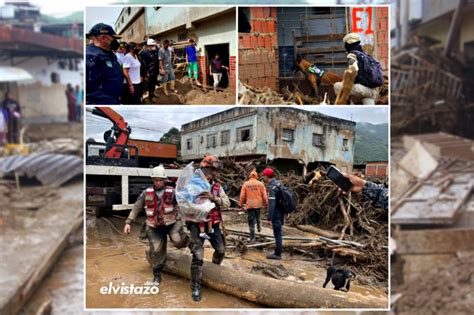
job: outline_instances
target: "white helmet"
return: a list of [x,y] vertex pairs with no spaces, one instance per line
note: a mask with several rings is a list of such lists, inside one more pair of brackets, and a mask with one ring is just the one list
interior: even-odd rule
[[150,38],[147,40],[147,45],[150,46],[156,46],[157,44],[155,40]]
[[161,165],[158,166],[153,168],[152,171],[151,177],[154,178],[160,178],[165,179],[167,178],[165,174],[165,170],[163,166]]
[[343,42],[348,44],[352,44],[356,42],[360,42],[361,41],[360,36],[356,33],[349,33],[343,37]]

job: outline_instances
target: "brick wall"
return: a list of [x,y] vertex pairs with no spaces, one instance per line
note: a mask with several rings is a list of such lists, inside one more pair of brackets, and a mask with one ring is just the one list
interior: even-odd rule
[[384,7],[376,7],[376,19],[375,23],[376,23],[375,27],[376,33],[376,44],[375,42],[376,55],[381,63],[384,70],[388,70],[389,45],[389,41],[390,37],[388,23],[389,23],[388,8]]
[[[210,84],[206,70],[208,71],[209,67],[209,65],[208,64],[206,68],[206,57],[204,56],[198,56],[198,60],[199,74],[198,80],[203,84],[205,85],[209,85]],[[229,76],[230,74],[229,83],[231,88],[234,93],[236,92],[236,56],[230,56]]]
[[230,56],[230,62],[229,69],[230,77],[229,79],[231,87],[234,92],[236,92],[236,56]]
[[261,88],[268,87],[278,91],[278,50],[276,16],[276,7],[250,7],[250,13],[251,33],[239,33],[239,79],[243,82],[255,87]]

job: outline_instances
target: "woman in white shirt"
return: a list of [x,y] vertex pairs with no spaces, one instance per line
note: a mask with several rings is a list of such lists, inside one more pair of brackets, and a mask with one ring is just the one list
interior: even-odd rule
[[125,78],[124,89],[124,96],[122,102],[124,104],[141,104],[141,84],[140,70],[141,64],[137,56],[137,55],[140,50],[140,46],[134,43],[129,43],[130,49],[129,53],[127,53],[123,59],[123,73]]

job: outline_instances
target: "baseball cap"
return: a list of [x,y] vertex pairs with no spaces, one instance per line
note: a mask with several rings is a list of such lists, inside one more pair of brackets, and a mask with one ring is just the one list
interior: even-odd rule
[[88,34],[91,36],[108,35],[112,36],[116,38],[121,38],[121,36],[117,35],[111,26],[103,23],[98,23],[92,27]]
[[352,44],[356,42],[360,42],[361,40],[358,34],[356,33],[349,33],[343,37],[343,42],[348,44]]

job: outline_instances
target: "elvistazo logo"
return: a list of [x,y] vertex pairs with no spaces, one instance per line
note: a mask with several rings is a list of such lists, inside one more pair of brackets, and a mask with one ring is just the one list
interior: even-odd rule
[[143,286],[135,286],[134,284],[128,285],[124,285],[126,284],[122,282],[120,286],[114,286],[110,281],[108,286],[104,286],[100,288],[100,293],[104,295],[110,294],[131,295],[131,294],[144,295],[159,294],[159,288],[155,285],[151,285],[147,283]]

